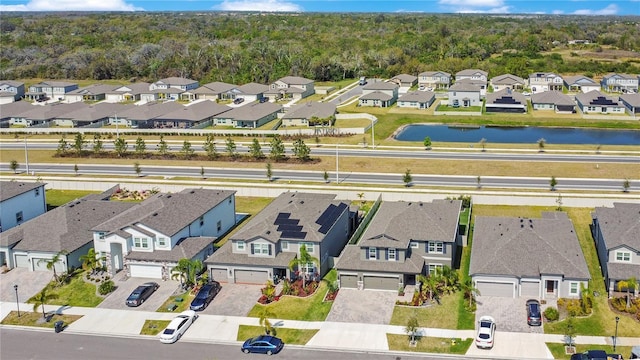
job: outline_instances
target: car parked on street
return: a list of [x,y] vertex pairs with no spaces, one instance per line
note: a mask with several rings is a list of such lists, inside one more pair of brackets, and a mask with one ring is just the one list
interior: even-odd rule
[[496,328],[496,324],[494,318],[490,316],[482,316],[479,321],[478,333],[475,341],[477,348],[490,349],[494,346],[494,337]]
[[181,313],[169,323],[169,324],[160,335],[160,342],[168,344],[174,343],[180,339],[181,337],[195,320],[199,317],[193,310],[188,310]]
[[529,326],[541,326],[542,322],[541,313],[541,307],[539,301],[532,299],[526,302],[527,316],[527,322]]
[[158,283],[152,282],[147,282],[137,287],[129,296],[126,300],[126,305],[130,307],[136,307],[142,305],[159,287]]
[[217,282],[211,282],[202,286],[195,297],[192,301],[190,305],[190,310],[196,311],[200,311],[204,310],[219,292],[221,288],[220,284]]
[[608,360],[609,358],[605,351],[601,350],[589,350],[587,351],[582,353],[574,354],[571,356],[571,360]]
[[241,350],[245,353],[261,353],[269,355],[276,354],[281,351],[284,346],[284,342],[280,339],[274,336],[266,335],[261,335],[247,340],[242,344]]

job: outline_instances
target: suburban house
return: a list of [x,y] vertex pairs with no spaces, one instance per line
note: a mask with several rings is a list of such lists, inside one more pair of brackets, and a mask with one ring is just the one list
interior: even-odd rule
[[224,112],[218,115],[214,116],[213,121],[215,126],[232,126],[238,128],[257,128],[277,118],[282,109],[281,105],[269,102],[259,103],[254,102],[240,107],[233,108],[229,111]]
[[160,193],[153,195],[144,201],[114,215],[91,227],[93,238],[92,244],[98,254],[106,258],[107,270],[112,274],[124,269],[128,276],[169,280],[171,269],[183,258],[203,260],[213,253],[213,242],[236,225],[235,210],[235,191],[200,189],[186,189],[177,193]]
[[607,96],[599,91],[595,90],[590,92],[577,94],[575,98],[579,109],[585,114],[593,113],[606,114],[625,114],[625,106],[613,97]]
[[[605,279],[605,284],[611,297],[613,291],[619,291],[617,286],[619,281],[626,281],[633,277],[640,282],[640,204],[626,203],[614,203],[612,207],[597,207],[592,214],[592,233],[602,272]],[[635,286],[635,294],[638,294],[639,287]]]
[[111,191],[100,194],[92,194],[58,207],[0,234],[0,248],[8,260],[8,267],[27,268],[32,271],[46,271],[46,261],[51,259],[57,254],[64,252],[60,257],[60,261],[54,265],[58,273],[64,272],[70,269],[81,267],[82,263],[80,257],[87,254],[88,250],[93,246],[92,227],[136,206],[133,202],[108,201]]
[[[154,91],[159,95],[156,99],[168,99],[195,100],[196,98],[192,91],[199,87],[199,81],[181,77],[170,77],[168,78],[161,79],[149,85],[149,90]],[[169,90],[174,89],[179,91]]]
[[481,92],[481,96],[485,96],[486,94],[488,79],[488,73],[482,70],[476,69],[466,69],[459,72],[455,74],[455,83],[462,83],[471,84],[479,87]]
[[136,106],[132,106],[127,109],[120,112],[116,113],[109,117],[109,122],[112,124],[126,124],[126,126],[134,128],[161,128],[163,123],[157,121],[157,118],[168,113],[183,109],[185,107],[179,103],[171,101],[172,102],[151,102]]
[[503,74],[490,79],[490,84],[494,92],[496,92],[504,89],[521,90],[525,87],[525,80],[522,78],[515,75],[509,74]]
[[25,92],[25,87],[24,83],[18,81],[8,80],[0,80],[0,104],[4,104],[9,103],[20,100],[24,96]]
[[633,92],[637,93],[639,89],[639,80],[637,75],[621,74],[616,73],[612,73],[604,76],[601,81],[601,85],[603,90],[610,92],[623,92],[621,93]]
[[1,181],[0,184],[0,232],[5,231],[21,224],[46,212],[47,208],[45,198],[45,183],[35,182]]
[[215,101],[205,100],[196,103],[192,103],[170,112],[160,115],[154,119],[154,128],[203,128],[211,125],[215,117],[226,112],[231,110],[231,108],[225,105],[217,104]]
[[242,98],[246,102],[253,102],[259,100],[263,97],[266,92],[270,90],[270,86],[257,83],[251,82],[253,83],[248,83],[231,90],[235,95],[234,99],[238,98]]
[[84,105],[73,111],[61,114],[51,121],[52,123],[58,126],[71,127],[99,127],[109,125],[109,118],[118,113],[123,113],[127,110],[136,106],[132,104],[123,104],[115,103],[102,102],[90,105],[82,103],[77,103]]
[[490,112],[527,113],[527,100],[524,95],[519,92],[514,91],[510,88],[505,88],[499,91],[487,94],[485,104],[485,111]]
[[562,91],[564,82],[563,78],[559,75],[552,73],[539,72],[530,74],[528,80],[528,85],[534,95],[535,94],[540,92],[551,91]]
[[410,88],[416,85],[418,81],[418,79],[416,76],[407,74],[402,74],[392,77],[389,81],[394,83],[400,87],[403,87]]
[[282,99],[301,99],[309,96],[315,94],[314,84],[313,80],[301,77],[293,76],[286,76],[269,85],[269,90],[264,92],[264,95],[275,100]]
[[363,94],[359,100],[359,106],[385,107],[389,107],[397,101],[398,95],[398,85],[390,82],[371,82],[362,87]]
[[333,258],[338,256],[347,242],[353,228],[349,202],[336,200],[334,194],[323,194],[288,192],[281,194],[230,237],[228,241],[205,261],[212,279],[221,282],[263,284],[274,277],[291,278],[295,273],[289,267],[291,260],[297,257],[301,247],[305,247],[308,253],[319,261],[319,267],[312,263],[307,264],[305,273],[322,277],[333,265]]
[[99,84],[93,84],[88,86],[71,91],[65,94],[63,101],[67,103],[87,101],[99,101],[106,100],[106,94],[112,91],[117,87],[113,85]]
[[217,100],[232,100],[235,98],[235,94],[234,89],[238,88],[236,85],[222,82],[212,82],[201,86],[191,92],[196,95],[196,99]]
[[582,75],[577,75],[575,76],[567,76],[563,78],[564,86],[571,92],[581,92],[586,93],[595,90],[600,90],[601,86],[594,80],[586,76]]
[[28,92],[25,93],[25,98],[31,100],[36,101],[40,99],[50,99],[59,101],[63,100],[66,94],[74,90],[78,89],[78,84],[69,82],[59,81],[46,81],[30,86]]
[[446,266],[453,268],[462,245],[459,230],[459,220],[462,204],[461,200],[435,200],[431,203],[415,202],[382,202],[379,208],[356,245],[347,245],[336,265],[340,286],[342,288],[375,289],[396,291],[408,284],[415,284],[416,275],[425,274],[432,274]]
[[29,102],[25,101],[17,101],[9,103],[0,104],[0,127],[5,128],[9,127],[12,118],[17,118],[23,113],[33,109],[35,105],[33,105]]
[[398,107],[404,108],[427,109],[434,103],[436,98],[434,92],[428,91],[413,91],[405,94],[399,97],[398,102]]
[[544,92],[535,93],[531,95],[531,102],[534,110],[552,110],[558,113],[574,113],[576,105],[574,100],[570,96],[566,95],[560,91],[546,91]]
[[619,97],[620,102],[625,106],[626,110],[630,115],[637,116],[640,112],[640,96],[639,92],[634,94],[621,94]]
[[122,86],[112,90],[105,93],[105,100],[108,102],[135,102],[141,100],[141,94],[147,92],[149,88],[150,84],[145,82],[140,82]]
[[481,91],[481,87],[463,82],[457,82],[448,89],[448,106],[457,107],[461,107],[482,106]]
[[419,86],[424,86],[428,90],[448,89],[451,83],[451,74],[441,71],[426,71],[428,72],[423,72],[418,75],[418,82]]
[[63,115],[84,107],[87,105],[81,102],[68,104],[56,102],[57,103],[47,104],[40,106],[32,106],[29,109],[19,113],[14,114],[9,121],[11,125],[15,125],[28,127],[33,126],[49,126],[54,120]]
[[590,276],[573,224],[565,212],[543,212],[541,218],[493,217],[476,217],[474,231],[469,273],[475,286],[482,296],[537,298],[542,299],[575,298],[580,296],[582,287],[587,287]]
[[281,119],[282,121],[282,126],[315,126],[319,125],[330,126],[335,122],[336,105],[332,103],[322,103],[313,101],[292,106],[284,115]]

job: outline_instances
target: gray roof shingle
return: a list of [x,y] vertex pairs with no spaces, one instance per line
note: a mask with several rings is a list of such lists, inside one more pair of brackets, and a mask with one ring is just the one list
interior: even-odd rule
[[502,74],[504,75],[499,75],[491,79],[490,82],[493,84],[507,85],[518,84],[524,85],[525,81],[524,79],[518,76],[510,74]]
[[212,237],[189,237],[182,239],[169,251],[163,250],[157,250],[152,252],[144,251],[132,251],[124,257],[129,260],[152,261],[160,262],[164,261],[171,262],[177,262],[184,258],[191,259],[207,247],[213,244],[213,242],[218,238]]
[[239,121],[256,121],[265,117],[271,114],[280,112],[282,110],[282,106],[278,104],[269,102],[259,103],[258,101],[253,103],[231,109],[231,110],[217,115],[216,118],[220,118],[231,119]]
[[309,119],[315,116],[321,119],[327,118],[336,114],[336,105],[332,103],[308,102],[302,104],[298,104],[290,108],[288,112],[283,116],[283,119],[301,119],[299,118]]
[[392,273],[415,274],[421,273],[425,262],[424,258],[415,252],[409,252],[410,256],[403,262],[399,261],[375,260],[366,260],[361,258],[361,248],[356,245],[348,245],[344,250],[339,260],[335,266],[340,271],[346,270],[363,271],[372,271]]
[[361,96],[360,99],[365,100],[375,100],[388,101],[394,98],[393,97],[393,96],[386,93],[384,93],[380,91],[374,91],[372,92],[371,92]]
[[486,104],[494,104],[498,99],[505,98],[511,98],[520,104],[525,105],[528,103],[524,95],[518,92],[508,89],[504,89],[493,93],[488,93],[486,97]]
[[563,94],[562,92],[553,90],[554,91],[548,91],[537,93],[531,94],[531,100],[532,104],[553,104],[557,106],[575,106],[575,103],[573,99],[567,95]]
[[599,225],[608,250],[622,246],[626,246],[636,251],[640,252],[640,204],[628,203],[614,203],[613,208],[605,207],[596,207],[594,215],[597,220]]
[[410,92],[403,95],[399,97],[398,101],[421,102],[430,102],[434,100],[435,98],[435,94],[434,92],[426,91],[413,91],[415,92]]
[[0,181],[0,202],[4,201],[32,190],[40,187],[44,187],[45,183],[33,182],[4,181],[3,181]]

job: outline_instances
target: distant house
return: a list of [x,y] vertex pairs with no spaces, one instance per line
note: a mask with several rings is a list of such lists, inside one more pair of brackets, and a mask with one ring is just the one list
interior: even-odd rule
[[151,197],[91,226],[93,246],[99,255],[106,257],[107,270],[113,274],[122,269],[131,277],[151,278],[169,280],[171,269],[183,258],[202,261],[213,252],[213,242],[235,226],[235,191],[199,189],[186,189],[177,193],[166,194],[160,193]]
[[559,91],[546,91],[532,94],[531,99],[532,106],[534,110],[553,110],[557,113],[574,113],[576,106],[574,100],[570,96],[566,95]]
[[595,90],[600,90],[601,86],[594,80],[590,78],[583,75],[577,75],[575,76],[567,76],[563,79],[565,87],[571,92],[581,92],[586,93]]
[[476,69],[465,69],[456,73],[455,78],[456,83],[460,83],[471,84],[479,87],[480,89],[481,96],[485,96],[486,94],[488,79],[488,73],[482,70]]
[[176,99],[187,100],[191,101],[196,99],[196,96],[192,92],[199,87],[199,81],[181,77],[170,77],[161,79],[151,84],[148,89],[158,94],[157,100]]
[[59,81],[47,81],[32,85],[31,85],[25,94],[25,98],[34,101],[41,99],[46,99],[46,98],[58,101],[63,101],[66,94],[74,90],[78,89],[78,84],[69,82]]
[[261,284],[276,277],[291,278],[302,268],[289,269],[290,262],[299,255],[300,249],[304,246],[309,254],[319,260],[319,264],[307,263],[303,272],[321,277],[332,267],[332,258],[338,256],[348,241],[352,228],[352,217],[348,202],[336,200],[334,194],[321,194],[286,192],[279,196],[251,219],[239,230],[229,238],[227,242],[205,261],[211,279],[221,282]]
[[100,101],[106,99],[106,94],[114,90],[117,86],[112,85],[100,84],[94,84],[85,87],[74,90],[69,92],[64,95],[64,102],[70,103],[74,102],[89,101]]
[[86,107],[88,105],[81,103],[73,103],[69,104],[63,103],[58,103],[48,104],[41,106],[31,106],[31,108],[27,110],[14,114],[9,121],[11,125],[23,126],[27,127],[34,126],[48,126],[56,119],[70,112]]
[[527,100],[524,95],[509,88],[505,88],[505,89],[495,92],[487,94],[485,104],[485,111],[490,112],[527,113]]
[[390,82],[370,82],[362,88],[363,90],[363,94],[359,100],[359,106],[385,107],[389,107],[397,101],[398,97],[398,85]]
[[398,107],[405,108],[428,109],[435,101],[435,93],[430,91],[416,91],[407,93],[399,97],[398,102]]
[[476,216],[469,273],[475,286],[482,296],[495,296],[499,297],[551,299],[564,298],[579,298],[583,287],[587,287],[591,277],[573,225],[565,212],[543,212],[542,218],[492,217]]
[[29,102],[25,101],[17,101],[9,103],[0,104],[0,127],[5,128],[9,127],[12,119],[20,118],[21,114],[35,108],[35,105],[33,105]]
[[0,184],[0,232],[7,230],[45,213],[47,209],[45,195],[44,183],[35,182],[1,181]]
[[563,78],[559,75],[552,73],[538,72],[530,74],[528,80],[528,84],[530,89],[533,94],[546,91],[562,91],[564,82]]
[[637,75],[621,74],[615,73],[605,75],[601,81],[602,90],[603,89],[609,92],[621,92],[626,93],[631,91],[637,93],[639,89],[639,80]]
[[593,113],[608,114],[624,114],[626,109],[624,105],[614,98],[605,95],[600,92],[595,90],[588,93],[581,93],[575,96],[578,107],[585,114]]
[[504,74],[495,77],[490,80],[490,84],[494,92],[506,89],[519,90],[523,89],[525,86],[525,80],[515,75],[509,74]]
[[195,94],[197,99],[216,100],[233,100],[235,97],[235,92],[234,90],[238,87],[235,85],[222,82],[212,82],[201,86],[193,91],[193,94]]
[[453,267],[458,254],[461,250],[461,237],[459,233],[459,219],[462,203],[458,200],[435,200],[431,203],[413,202],[382,202],[370,224],[355,245],[347,245],[336,265],[339,275],[340,288],[349,288],[391,290],[395,291],[407,284],[414,284],[418,274],[433,274],[444,266]]
[[426,71],[428,72],[423,72],[418,75],[418,85],[423,86],[429,90],[448,89],[451,83],[451,74],[441,71]]
[[282,99],[300,99],[305,98],[315,93],[314,84],[313,80],[301,77],[293,76],[286,76],[269,85],[269,89],[263,93],[268,97],[275,100]]
[[281,119],[282,119],[282,126],[309,126],[324,125],[329,126],[333,124],[335,120],[336,109],[336,105],[331,103],[309,102],[295,105],[288,110]]
[[406,74],[401,74],[393,77],[389,80],[389,81],[394,83],[400,87],[405,87],[410,88],[416,85],[418,80],[417,76]]
[[118,87],[112,90],[105,93],[105,100],[108,102],[133,102],[141,100],[141,94],[149,91],[149,83],[142,82],[140,83],[135,83]]
[[239,107],[234,108],[229,111],[224,112],[218,115],[214,116],[213,121],[214,125],[219,126],[232,126],[238,128],[257,128],[277,118],[277,114],[282,112],[282,106],[278,104],[267,102],[262,103],[252,103]]
[[[614,203],[612,208],[608,207],[597,207],[592,215],[593,220],[591,229],[599,259],[601,269],[605,279],[605,284],[610,296],[615,291],[619,291],[618,285],[619,281],[626,281],[632,277],[640,282],[640,204],[626,203]],[[636,285],[634,292],[637,296],[639,289]]]
[[154,119],[154,128],[202,128],[212,125],[214,118],[232,109],[227,106],[219,104],[209,100],[205,100],[197,103],[190,104],[179,109],[160,115]]
[[12,103],[13,102],[19,100],[24,96],[25,92],[25,87],[24,83],[16,81],[10,80],[0,80],[0,104]]
[[235,95],[234,99],[239,98],[243,98],[245,103],[253,102],[261,99],[264,95],[264,94],[270,90],[270,86],[251,82],[253,83],[248,83],[231,90]]
[[163,122],[157,120],[159,117],[178,110],[183,110],[184,106],[182,104],[175,102],[150,102],[142,105],[129,107],[124,110],[109,116],[109,120],[110,124],[126,124],[126,126],[133,128],[163,128]]
[[109,119],[119,113],[123,113],[136,106],[132,104],[125,104],[102,102],[90,105],[81,103],[75,103],[84,105],[72,111],[58,115],[51,123],[58,126],[71,127],[98,127],[110,125]]
[[639,92],[634,94],[622,94],[619,96],[619,100],[625,107],[627,112],[631,115],[637,116],[640,112],[640,96]]
[[475,85],[466,83],[464,82],[457,82],[448,89],[448,105],[454,107],[461,107],[482,106],[481,93],[481,88]]

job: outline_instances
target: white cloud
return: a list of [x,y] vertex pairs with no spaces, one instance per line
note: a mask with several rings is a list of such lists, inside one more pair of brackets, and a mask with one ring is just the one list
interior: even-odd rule
[[554,10],[553,9],[552,14],[556,15],[560,15],[564,14],[564,11],[562,10]]
[[144,9],[126,3],[124,0],[30,0],[28,3],[19,5],[0,5],[0,11],[140,11]]
[[579,15],[614,15],[618,13],[619,9],[617,5],[615,4],[610,4],[610,5],[602,9],[583,9],[577,10],[572,14]]
[[487,9],[461,9],[455,12],[460,13],[481,13],[502,14],[506,14],[510,13],[510,7],[508,6],[504,6],[495,8]]
[[252,11],[275,12],[298,12],[303,11],[303,8],[297,4],[291,2],[272,0],[259,1],[245,0],[226,0],[213,8],[217,10],[230,11]]
[[496,8],[500,7],[504,4],[504,0],[439,0],[439,4],[443,5],[458,6],[471,8],[482,7],[491,7]]

